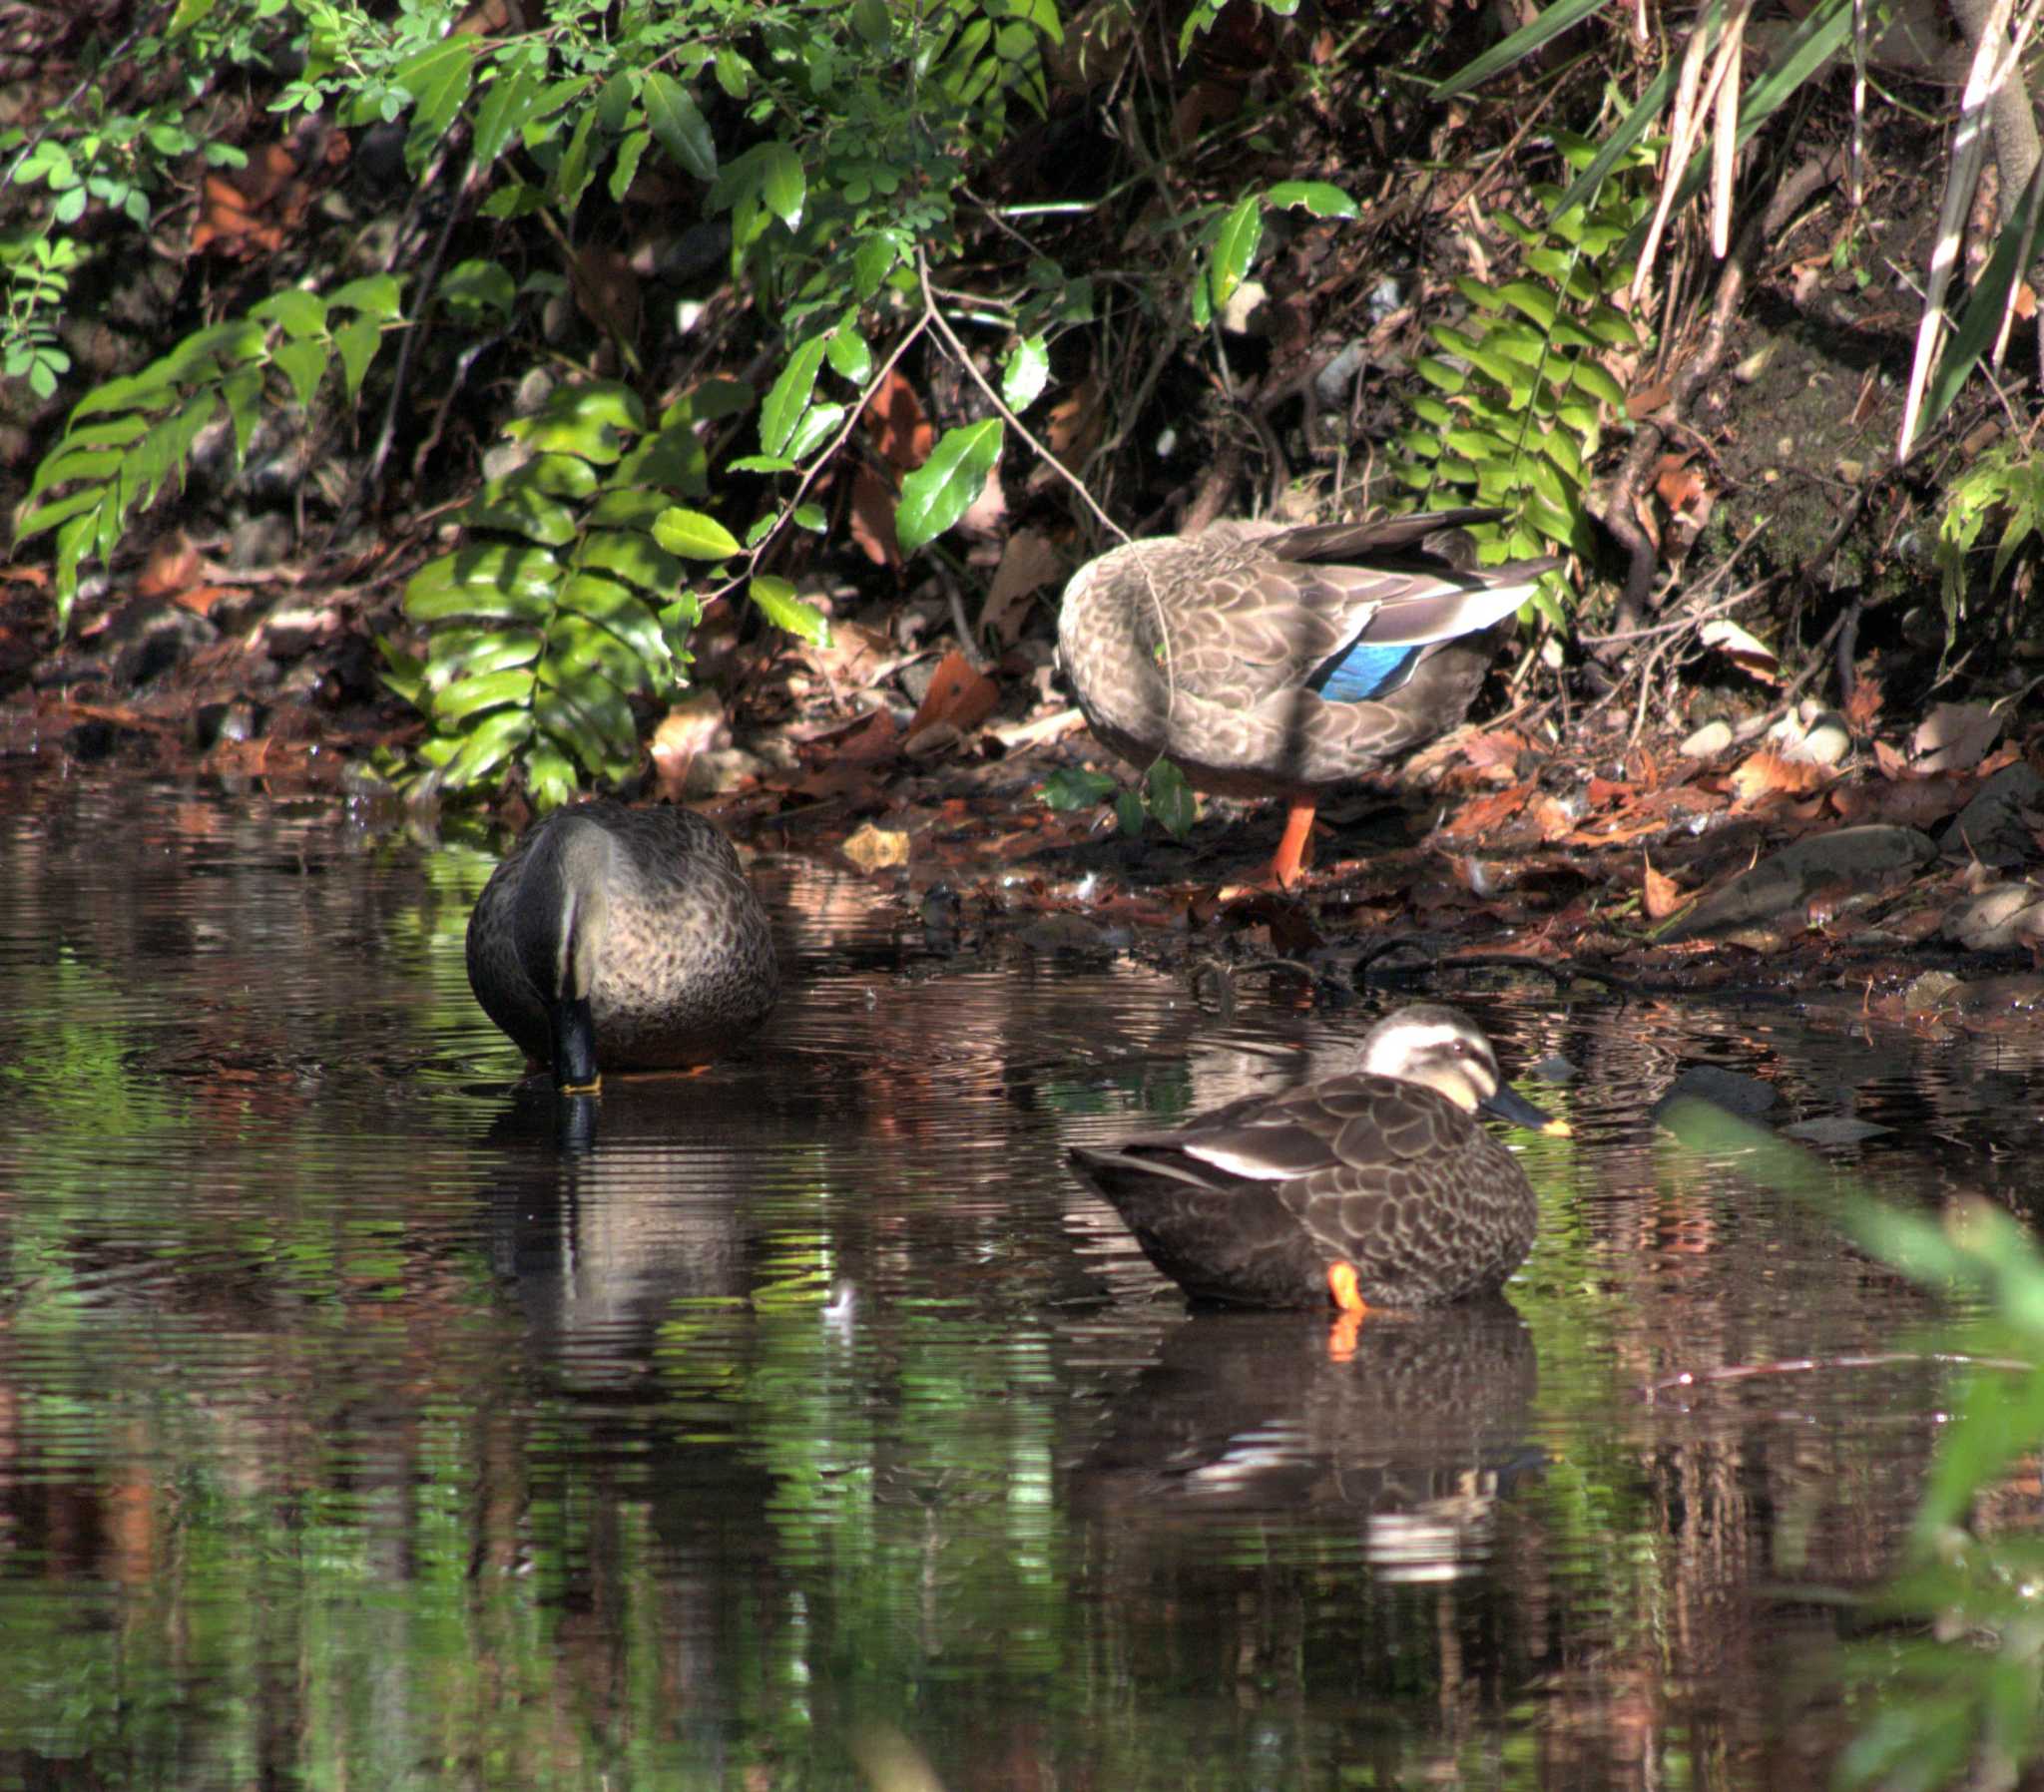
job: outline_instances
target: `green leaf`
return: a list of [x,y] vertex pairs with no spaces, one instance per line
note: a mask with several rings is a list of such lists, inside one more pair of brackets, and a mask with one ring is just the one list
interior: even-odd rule
[[1062,767],[1047,775],[1038,792],[1046,805],[1054,810],[1067,812],[1095,806],[1112,796],[1120,787],[1117,779],[1105,772],[1075,767]]
[[523,67],[507,76],[500,75],[490,86],[478,110],[472,148],[475,165],[480,172],[494,164],[532,116],[538,93],[538,77]]
[[785,456],[773,455],[756,455],[741,457],[729,463],[729,470],[757,474],[771,474],[795,471],[795,462]]
[[516,285],[510,272],[497,261],[472,258],[460,262],[446,273],[439,282],[438,295],[443,303],[459,311],[494,311],[500,320],[509,317],[516,300]]
[[258,321],[276,321],[289,338],[317,337],[325,331],[329,308],[328,303],[314,293],[296,288],[286,288],[268,296],[250,308],[249,316]]
[[17,544],[86,513],[97,513],[98,507],[113,496],[108,486],[93,485],[30,511],[20,521],[14,533],[14,539]]
[[650,133],[643,131],[634,131],[626,136],[621,142],[608,184],[608,191],[615,202],[623,204],[629,196],[645,151],[652,141]]
[[1624,393],[1615,380],[1596,362],[1583,358],[1572,363],[1571,370],[1573,385],[1617,409],[1623,409],[1625,404]]
[[347,283],[328,296],[328,306],[354,310],[385,322],[397,321],[402,315],[402,283],[398,277],[380,274],[363,277]]
[[[460,677],[478,676],[532,664],[540,657],[545,637],[537,630],[448,629],[436,633],[430,643],[430,660],[420,669],[425,684],[436,689]],[[381,642],[387,657],[395,651]]]
[[1209,282],[1214,310],[1219,313],[1238,287],[1254,260],[1263,232],[1262,200],[1255,194],[1242,199],[1223,221],[1212,254]]
[[791,582],[778,576],[763,575],[749,581],[748,596],[771,625],[819,647],[829,646],[828,620],[818,611],[798,598]]
[[1498,296],[1519,310],[1542,328],[1547,329],[1553,327],[1557,314],[1557,306],[1552,296],[1546,289],[1526,280],[1514,280],[1498,289]]
[[854,385],[863,386],[871,375],[873,361],[870,347],[856,328],[856,308],[846,311],[827,339],[826,353],[830,366],[842,377]]
[[431,705],[431,713],[442,722],[459,721],[482,710],[499,707],[507,703],[523,703],[529,701],[534,685],[534,674],[528,670],[512,669],[454,679],[436,694]]
[[313,397],[318,393],[318,385],[327,373],[327,346],[317,341],[285,341],[275,346],[275,363],[281,368],[300,407],[310,412]]
[[641,95],[649,125],[669,155],[694,178],[707,183],[714,181],[718,171],[715,141],[697,104],[686,90],[665,73],[654,69],[642,78]]
[[450,789],[461,789],[494,770],[532,734],[533,716],[525,707],[508,707],[489,711],[469,734],[441,774],[441,782]]
[[406,166],[416,176],[463,106],[473,81],[473,60],[481,40],[464,34],[443,38],[399,65],[395,80],[414,96],[413,122],[405,143]]
[[869,300],[877,291],[887,276],[904,257],[903,245],[892,231],[881,231],[865,236],[852,254],[853,289],[861,301]]
[[808,403],[826,348],[826,337],[820,333],[804,340],[795,350],[763,402],[760,427],[763,447],[769,456],[783,454]]
[[333,334],[333,340],[343,363],[347,395],[351,401],[358,393],[366,373],[380,346],[383,328],[373,317],[358,316]]
[[643,535],[618,532],[593,534],[585,541],[580,554],[580,566],[613,573],[645,590],[662,595],[683,584],[687,576],[684,564]]
[[846,406],[835,403],[814,404],[803,415],[786,447],[787,454],[797,462],[831,436],[840,426],[846,413]]
[[805,201],[806,185],[801,160],[788,145],[776,140],[761,146],[762,169],[758,191],[768,209],[791,230],[798,228]]
[[1145,772],[1142,790],[1144,807],[1174,839],[1184,839],[1198,820],[1197,800],[1182,770],[1171,760],[1159,759]]
[[1002,397],[1013,410],[1025,410],[1042,392],[1048,380],[1049,366],[1046,339],[1041,333],[1022,339],[1011,352],[1002,373]]
[[708,515],[687,509],[665,509],[654,524],[653,533],[659,545],[671,553],[688,558],[715,561],[727,559],[741,552],[740,543],[723,525]]
[[1146,813],[1141,793],[1134,789],[1122,789],[1116,797],[1114,804],[1120,830],[1127,838],[1140,838],[1144,828]]
[[541,493],[532,481],[513,476],[488,482],[461,514],[464,525],[471,528],[485,528],[522,535],[546,547],[560,547],[574,540],[579,532],[574,517],[566,507]]
[[954,525],[977,498],[998,461],[1003,441],[1003,426],[998,418],[947,430],[923,466],[905,476],[895,521],[898,545],[906,556]]
[[73,480],[88,479],[95,481],[96,487],[105,484],[124,464],[126,457],[118,447],[102,449],[62,447],[45,459],[37,470],[27,495],[31,502],[47,489]]
[[1356,218],[1359,214],[1355,202],[1340,189],[1327,182],[1282,182],[1271,188],[1265,198],[1269,205],[1280,208],[1304,207],[1314,216],[1324,218]]
[[666,636],[643,595],[616,581],[596,574],[577,573],[562,592],[563,607],[609,631],[633,651],[651,672],[664,674],[671,667],[671,653]]
[[562,573],[558,561],[541,549],[494,544],[469,545],[427,564],[408,582],[403,603],[404,614],[414,622],[428,623],[459,617],[545,623]]

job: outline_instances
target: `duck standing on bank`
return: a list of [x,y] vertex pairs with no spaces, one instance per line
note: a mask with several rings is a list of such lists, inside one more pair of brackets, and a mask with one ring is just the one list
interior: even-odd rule
[[1278,1096],[1246,1098],[1174,1130],[1136,1134],[1108,1147],[1072,1149],[1077,1172],[1117,1209],[1152,1262],[1198,1300],[1267,1307],[1421,1307],[1494,1293],[1524,1261],[1537,1235],[1538,1201],[1521,1164],[1474,1117],[1479,1109],[1536,1130],[1569,1132],[1503,1082],[1490,1043],[1467,1017],[1447,1007],[1420,1005],[1394,1012],[1364,1036],[1359,1068]]
[[1269,874],[1282,887],[1296,882],[1316,803],[1338,787],[1403,756],[1460,721],[1495,657],[1491,630],[1519,609],[1555,557],[1479,569],[1463,527],[1500,520],[1498,509],[1469,508],[1352,523],[1287,527],[1271,523],[1222,522],[1191,538],[1149,538],[1125,544],[1081,567],[1064,590],[1059,623],[1060,658],[1093,732],[1111,750],[1142,769],[1166,756],[1203,792],[1244,797],[1283,796],[1291,808]]
[[777,970],[768,921],[729,839],[709,821],[683,808],[636,808],[599,798],[558,810],[527,830],[489,879],[470,917],[465,948],[470,984],[485,1013],[537,1064],[549,1065],[562,1093],[591,1093],[603,1072],[697,1067],[729,1051],[763,1023],[777,997]]

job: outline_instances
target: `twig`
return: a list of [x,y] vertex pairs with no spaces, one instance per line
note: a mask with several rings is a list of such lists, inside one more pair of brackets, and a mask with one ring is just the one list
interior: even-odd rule
[[1661,1394],[1702,1385],[1739,1382],[1764,1377],[1814,1372],[1819,1370],[1885,1367],[1919,1363],[1984,1368],[2015,1372],[2034,1372],[2040,1365],[2011,1358],[1983,1357],[1960,1353],[1895,1351],[1856,1354],[1827,1358],[1801,1358],[1747,1365],[1726,1365],[1704,1371],[1683,1371],[1648,1384],[1641,1391],[1647,1403],[1652,1405]]
[[724,599],[754,575],[765,552],[787,526],[804,495],[825,466],[830,463],[862,419],[865,408],[904,353],[922,333],[927,324],[927,314],[912,325],[890,351],[836,433],[813,459],[775,522],[745,556],[745,571],[707,593],[705,604]]
[[1123,542],[1130,538],[1099,506],[1083,482],[1028,430],[980,370],[967,349],[943,317],[931,286],[924,248],[919,242],[916,249],[916,266],[924,303],[924,321],[940,336],[961,366],[1007,424],[1047,465],[1068,482],[1101,524]]

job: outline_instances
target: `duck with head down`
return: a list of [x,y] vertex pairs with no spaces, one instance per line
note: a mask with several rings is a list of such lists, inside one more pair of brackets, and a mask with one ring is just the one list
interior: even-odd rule
[[465,946],[470,983],[484,1011],[537,1064],[549,1066],[563,1093],[593,1092],[603,1071],[692,1068],[723,1055],[762,1024],[777,997],[776,961],[767,919],[729,841],[713,824],[688,810],[666,807],[634,808],[601,798],[558,810],[527,831],[488,881],[470,918]]

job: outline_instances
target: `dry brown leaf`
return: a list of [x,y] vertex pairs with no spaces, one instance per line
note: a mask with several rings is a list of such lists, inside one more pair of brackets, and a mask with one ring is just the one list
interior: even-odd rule
[[999,699],[998,685],[985,674],[973,669],[962,654],[953,649],[941,660],[921,702],[903,737],[905,741],[941,721],[956,729],[961,736],[969,733],[992,711]]
[[934,444],[934,431],[916,393],[899,368],[888,370],[866,405],[863,416],[874,450],[899,471],[907,472],[923,465]]
[[1746,807],[1770,795],[1799,796],[1818,788],[1824,777],[1824,768],[1805,762],[1788,760],[1772,748],[1763,748],[1752,755],[1731,773],[1729,781],[1737,804]]
[[672,800],[680,800],[690,767],[698,754],[719,744],[726,727],[723,703],[714,691],[701,687],[689,690],[668,711],[654,730],[650,750],[660,794]]
[[1461,741],[1461,750],[1468,763],[1492,782],[1510,782],[1517,780],[1519,759],[1529,748],[1525,736],[1510,727],[1468,732]]
[[148,598],[171,598],[197,584],[202,576],[202,560],[198,551],[183,530],[173,530],[158,539],[151,547],[135,580],[135,595]]
[[854,542],[874,565],[898,568],[903,564],[895,531],[895,500],[891,488],[871,465],[861,462],[854,475],[850,503],[850,531]]
[[1704,623],[1698,635],[1705,646],[1717,649],[1751,676],[1768,683],[1779,683],[1783,674],[1778,655],[1741,626],[1725,618],[1716,618]]
[[1830,804],[1842,818],[1852,823],[1879,822],[1928,829],[1963,807],[1967,792],[1956,779],[1906,777],[1877,783],[1851,782],[1838,785],[1829,792]]
[[1844,706],[1844,714],[1854,733],[1864,735],[1871,732],[1873,722],[1878,717],[1884,701],[1884,692],[1880,681],[1870,676],[1861,676],[1855,682],[1850,696]]
[[1487,834],[1524,809],[1533,792],[1532,784],[1523,783],[1511,788],[1472,798],[1443,828],[1442,832],[1450,838],[1480,837]]
[[1990,705],[1982,703],[1943,703],[1936,705],[1916,728],[1911,740],[1910,759],[1915,769],[1926,772],[1963,771],[1978,764],[2001,733],[2002,718]]
[[1666,919],[1683,906],[1687,900],[1673,878],[1653,868],[1650,858],[1643,854],[1643,907],[1649,919],[1658,922]]
[[625,253],[606,243],[586,243],[576,250],[569,262],[570,285],[576,304],[591,323],[621,344],[636,345],[641,319],[641,295],[639,282]]
[[902,865],[908,862],[910,841],[907,833],[883,828],[869,822],[863,824],[842,842],[840,850],[859,870],[870,873],[878,869]]
[[1002,650],[1014,644],[1025,630],[1036,593],[1060,580],[1064,569],[1064,560],[1045,533],[1025,526],[1010,537],[983,604],[977,626],[980,640]]

